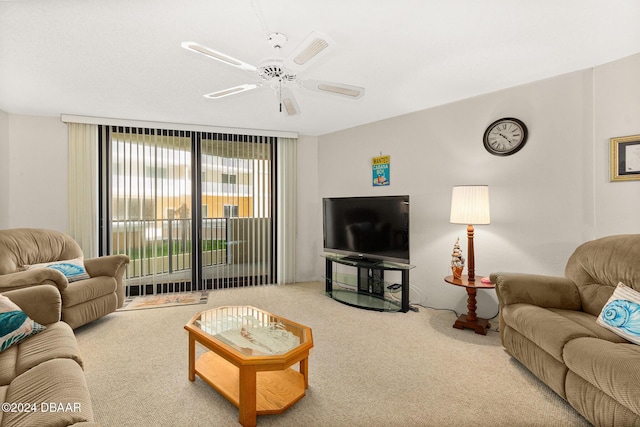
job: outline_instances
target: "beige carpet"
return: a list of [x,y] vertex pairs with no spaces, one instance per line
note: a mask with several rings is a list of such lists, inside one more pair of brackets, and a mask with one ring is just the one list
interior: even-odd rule
[[587,422],[560,398],[508,355],[500,345],[498,333],[491,330],[486,336],[452,328],[454,313],[421,308],[417,313],[382,313],[355,308],[339,303],[323,295],[323,283],[231,289],[210,292],[208,304],[163,309],[116,312],[75,331],[85,359],[85,371],[93,402],[96,419],[104,426],[238,426],[238,410],[199,378],[193,383],[187,379],[187,334],[183,327],[198,310],[225,305],[252,305],[312,327],[315,346],[310,357],[310,380],[307,395],[284,414],[257,417],[258,426],[545,426],[588,426]]

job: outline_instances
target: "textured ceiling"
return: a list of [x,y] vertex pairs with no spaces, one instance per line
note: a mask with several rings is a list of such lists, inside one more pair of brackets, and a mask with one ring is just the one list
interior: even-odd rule
[[[0,2],[0,110],[14,114],[53,116],[66,114],[216,126],[291,131],[309,135],[319,135],[598,65],[640,52],[640,0],[402,0],[180,0],[23,0]],[[236,96],[214,100],[203,98],[203,94],[258,80],[253,73],[239,70],[181,48],[181,41],[195,41],[254,65],[273,57],[286,57],[313,29],[328,34],[335,42],[335,48],[298,74],[300,79],[326,80],[366,87],[366,94],[356,101],[293,87],[302,114],[290,118],[279,112],[278,99],[269,85]],[[273,32],[285,33],[289,41],[278,52],[269,45],[267,35]]]

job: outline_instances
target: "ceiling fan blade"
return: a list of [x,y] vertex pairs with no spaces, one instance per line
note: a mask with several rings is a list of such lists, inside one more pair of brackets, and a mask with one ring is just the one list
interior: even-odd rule
[[301,113],[299,107],[295,98],[291,90],[287,88],[283,88],[280,92],[280,107],[282,112],[289,116],[297,115]]
[[283,66],[292,71],[299,71],[310,63],[328,52],[334,47],[335,43],[330,37],[325,34],[315,31],[314,31],[308,35],[284,61]]
[[357,99],[363,96],[366,88],[346,84],[323,81],[315,80],[306,80],[302,82],[302,87],[306,89],[328,94],[337,95],[353,99]]
[[205,46],[199,44],[195,42],[184,42],[180,45],[184,48],[190,51],[201,54],[209,58],[214,59],[223,63],[243,70],[256,72],[257,68],[254,66]]
[[261,86],[257,84],[244,84],[241,85],[218,91],[203,95],[205,97],[211,99],[217,99],[236,94],[255,89]]

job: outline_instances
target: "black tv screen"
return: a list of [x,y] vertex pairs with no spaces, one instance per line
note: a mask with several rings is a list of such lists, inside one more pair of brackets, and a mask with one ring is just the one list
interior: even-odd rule
[[405,263],[410,263],[409,244],[409,195],[395,196],[352,197],[323,198],[323,229],[324,251],[337,253],[359,258],[374,260],[386,260]]

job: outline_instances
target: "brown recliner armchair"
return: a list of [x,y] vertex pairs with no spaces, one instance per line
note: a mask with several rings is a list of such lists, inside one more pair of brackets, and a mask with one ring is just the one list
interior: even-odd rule
[[[57,231],[32,228],[10,229],[0,230],[0,292],[46,284],[54,285],[59,289],[62,299],[62,320],[75,328],[95,320],[122,307],[125,297],[123,283],[123,275],[129,260],[128,255],[113,255],[83,260],[83,253],[80,247],[71,236]],[[32,265],[75,259],[82,259],[89,278],[70,282],[62,271],[51,268],[30,269]]]

